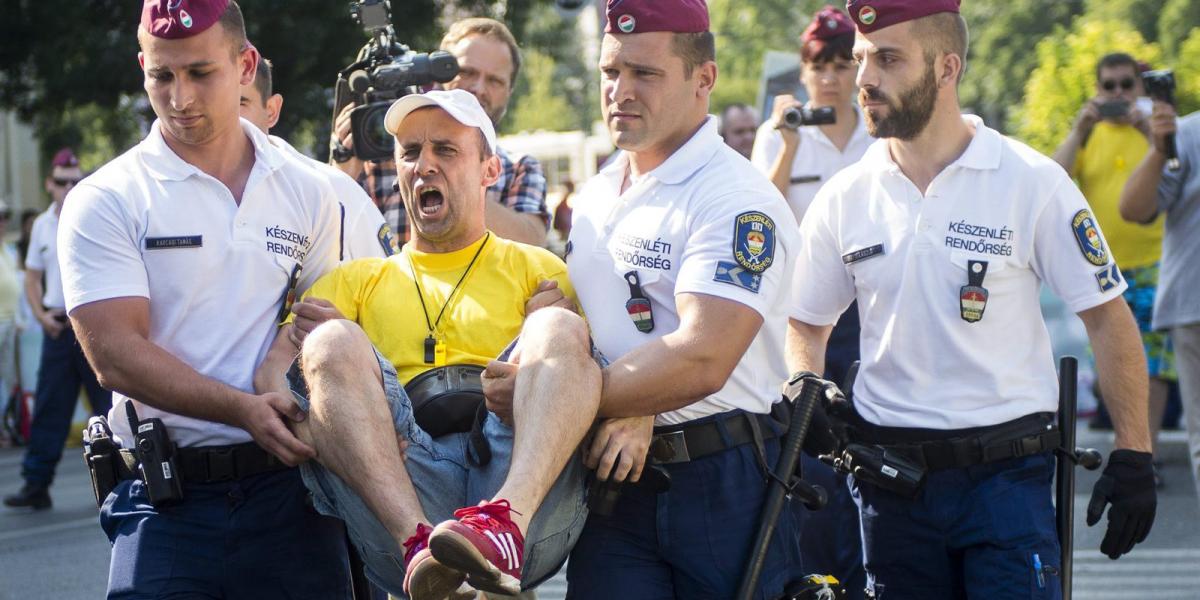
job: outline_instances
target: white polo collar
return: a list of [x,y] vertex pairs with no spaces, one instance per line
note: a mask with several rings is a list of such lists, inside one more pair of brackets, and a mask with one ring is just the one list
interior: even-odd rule
[[[179,157],[166,143],[162,133],[160,121],[156,119],[152,125],[150,133],[142,143],[140,157],[149,174],[159,179],[180,181],[194,175],[206,175],[198,168]],[[269,172],[278,169],[284,162],[285,158],[281,151],[270,144],[268,137],[245,119],[239,119],[240,125],[255,149],[255,170],[262,164]]]
[[[956,160],[946,167],[946,171],[955,168],[965,168],[979,170],[992,170],[999,169],[1001,160],[1003,143],[1002,136],[994,130],[986,126],[978,116],[967,114],[962,116],[963,120],[974,127],[975,133],[965,151]],[[879,139],[869,147],[864,157],[863,165],[874,165],[894,173],[901,173],[900,169],[891,156],[886,139]]]

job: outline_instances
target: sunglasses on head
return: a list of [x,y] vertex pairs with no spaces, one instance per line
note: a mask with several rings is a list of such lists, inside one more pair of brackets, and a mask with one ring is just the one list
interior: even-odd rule
[[1132,78],[1123,78],[1119,80],[1106,80],[1101,82],[1101,87],[1106,91],[1113,92],[1119,85],[1122,90],[1132,90],[1135,84],[1135,80]]
[[79,183],[80,179],[70,178],[54,178],[52,179],[56,186],[62,187],[73,186]]

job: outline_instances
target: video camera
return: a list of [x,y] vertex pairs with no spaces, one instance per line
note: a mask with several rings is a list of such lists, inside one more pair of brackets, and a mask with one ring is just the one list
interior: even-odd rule
[[783,113],[783,124],[789,128],[794,129],[800,126],[807,126],[832,124],[836,122],[836,113],[834,107],[819,107],[815,108],[805,107],[794,107],[787,110]]
[[[1144,72],[1141,76],[1146,94],[1153,99],[1167,103],[1175,107],[1175,97],[1176,83],[1173,71],[1165,69]],[[1180,163],[1178,157],[1174,134],[1168,134],[1166,141],[1167,168],[1173,172],[1180,169]]]
[[[350,15],[363,27],[371,40],[360,50],[355,62],[339,72],[335,89],[334,118],[351,102],[356,104],[350,115],[353,140],[353,155],[363,160],[379,160],[393,157],[394,139],[385,129],[384,118],[387,110],[396,99],[411,93],[419,93],[421,87],[436,82],[448,82],[456,77],[459,70],[457,59],[448,52],[417,53],[395,40],[395,33],[391,21],[389,0],[358,0],[350,5]],[[332,153],[334,159],[342,163],[351,157],[351,151],[335,143]]]

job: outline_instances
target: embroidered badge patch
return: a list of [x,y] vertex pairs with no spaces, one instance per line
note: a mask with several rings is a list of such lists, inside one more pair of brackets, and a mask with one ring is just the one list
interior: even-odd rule
[[735,226],[733,246],[733,253],[736,263],[751,273],[760,274],[766,271],[772,265],[775,246],[775,225],[772,220],[762,212],[752,211],[739,214],[735,220]]
[[1117,287],[1121,282],[1121,275],[1116,263],[1112,263],[1107,267],[1095,273],[1095,276],[1101,292],[1107,292]]
[[714,277],[714,281],[730,284],[747,290],[753,293],[758,293],[761,285],[762,276],[758,274],[752,273],[732,262],[726,261],[718,261],[716,271]]
[[144,243],[145,250],[173,249],[188,248],[197,248],[202,247],[202,235],[187,235],[185,236],[157,237],[146,237]]
[[1071,222],[1071,227],[1084,258],[1093,265],[1100,266],[1106,265],[1109,261],[1108,253],[1095,221],[1089,210],[1083,209],[1075,214]]
[[377,238],[384,252],[385,257],[391,256],[399,253],[399,248],[396,239],[387,223],[382,223],[377,233]]

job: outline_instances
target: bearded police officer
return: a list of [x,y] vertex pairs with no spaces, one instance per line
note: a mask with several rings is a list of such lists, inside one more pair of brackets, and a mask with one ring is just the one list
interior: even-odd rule
[[1100,549],[1115,559],[1148,535],[1156,505],[1147,422],[1146,365],[1133,319],[1120,294],[1126,287],[1082,195],[1055,162],[960,113],[956,91],[965,63],[967,31],[956,0],[875,0],[851,2],[847,8],[859,31],[854,51],[859,67],[860,100],[870,133],[879,138],[856,167],[837,174],[819,193],[802,224],[789,343],[794,365],[820,372],[825,340],[836,317],[857,297],[862,324],[862,367],[853,391],[852,437],[862,444],[878,444],[926,470],[923,488],[903,494],[881,481],[852,477],[850,485],[861,510],[868,585],[879,598],[990,598],[1057,598],[1059,554],[1049,487],[1058,437],[1050,425],[1056,406],[1056,380],[1048,335],[1039,310],[1039,287],[1044,283],[1082,318],[1095,349],[1101,387],[1113,410],[1117,445],[1094,492],[1087,520],[1095,524],[1108,504],[1108,528]]
[[276,322],[286,315],[285,301],[337,264],[339,250],[338,205],[324,176],[290,159],[238,113],[239,86],[252,81],[259,55],[246,44],[241,10],[230,0],[146,0],[138,33],[147,94],[158,119],[141,143],[75,187],[63,212],[59,235],[67,310],[103,386],[115,391],[110,423],[127,460],[140,462],[141,472],[122,470],[123,478],[104,499],[100,522],[112,544],[108,597],[347,598],[350,584],[342,525],[309,509],[306,491],[295,465],[315,455],[284,423],[305,418],[288,395],[277,393],[254,394],[251,375],[276,335]]
[[[787,375],[783,347],[792,263],[798,244],[794,219],[780,193],[743,157],[723,143],[707,107],[717,74],[707,8],[702,0],[610,0],[600,62],[603,116],[621,156],[584,185],[577,203],[567,253],[568,270],[598,347],[614,363],[605,369],[601,415],[612,418],[599,427],[585,459],[601,479],[638,480],[653,436],[654,462],[671,477],[670,488],[626,484],[608,517],[592,513],[568,564],[569,595],[574,598],[732,598],[754,535],[766,487],[764,465],[775,463],[780,430],[767,416]],[[768,597],[781,593],[785,582],[800,574],[797,515],[785,510],[768,555],[760,591]]]

